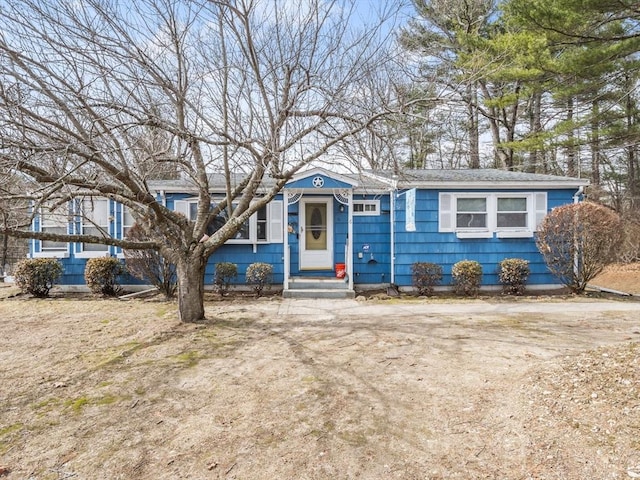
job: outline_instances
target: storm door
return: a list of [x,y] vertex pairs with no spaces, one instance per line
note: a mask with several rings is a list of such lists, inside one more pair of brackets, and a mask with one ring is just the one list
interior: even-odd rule
[[300,233],[300,270],[316,270],[333,269],[333,225],[332,198],[303,198],[300,202],[300,224],[302,225]]

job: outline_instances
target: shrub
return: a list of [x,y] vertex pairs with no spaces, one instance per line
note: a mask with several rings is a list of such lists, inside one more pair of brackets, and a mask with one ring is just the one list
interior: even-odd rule
[[[124,249],[124,253],[127,270],[130,274],[139,279],[147,281],[157,288],[168,300],[174,297],[177,289],[177,283],[176,268],[175,264],[166,259],[159,251],[150,249],[142,250],[132,250]],[[137,223],[132,226],[127,235],[127,240],[136,241],[144,241],[148,240],[148,236]]]
[[62,274],[63,270],[61,263],[56,259],[42,258],[37,259],[25,259],[20,261],[15,268],[14,275],[15,282],[22,292],[28,293],[36,297],[44,298],[48,296],[51,289]]
[[454,290],[457,294],[461,294],[471,296],[477,295],[481,281],[482,275],[482,268],[478,261],[465,260],[455,263],[452,269],[452,273]]
[[263,290],[270,288],[273,274],[273,266],[266,263],[253,263],[247,268],[246,275],[246,283],[253,286],[252,289],[259,298]]
[[503,286],[503,291],[508,294],[522,295],[524,292],[527,280],[530,273],[529,262],[523,259],[515,258],[508,258],[500,261],[498,271],[499,279]]
[[228,292],[230,284],[237,276],[237,265],[233,263],[227,262],[221,262],[216,264],[215,271],[215,277],[214,281],[215,289],[223,296]]
[[85,281],[90,290],[94,293],[109,296],[117,296],[122,290],[117,280],[125,271],[124,267],[118,259],[114,257],[99,257],[89,259],[86,264],[84,275]]
[[544,218],[537,232],[536,243],[550,271],[565,285],[575,293],[582,293],[590,280],[600,273],[604,267],[616,259],[622,239],[622,224],[619,216],[610,209],[591,202],[583,202],[555,208]]
[[434,287],[440,283],[442,279],[442,267],[436,264],[427,262],[416,262],[412,264],[412,281],[413,285],[418,291],[419,295],[432,295],[434,291]]

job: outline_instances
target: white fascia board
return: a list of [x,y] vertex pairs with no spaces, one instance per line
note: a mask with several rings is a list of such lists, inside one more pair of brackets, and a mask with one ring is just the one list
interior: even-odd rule
[[477,189],[498,190],[512,189],[543,190],[566,189],[577,188],[581,186],[587,186],[591,183],[586,180],[581,182],[573,181],[551,182],[502,182],[498,181],[492,182],[438,182],[411,182],[400,184],[398,188],[405,189],[415,188],[419,189],[442,190],[473,190]]
[[388,195],[389,193],[389,189],[375,188],[368,188],[364,187],[362,188],[358,188],[353,190],[353,194],[356,195]]

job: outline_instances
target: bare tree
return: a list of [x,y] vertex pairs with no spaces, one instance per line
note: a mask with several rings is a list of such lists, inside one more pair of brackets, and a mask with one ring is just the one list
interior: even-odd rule
[[[304,0],[295,4],[286,0],[146,0],[123,2],[116,0],[17,0],[0,8],[0,169],[20,173],[31,184],[23,197],[38,207],[57,206],[81,197],[109,197],[126,206],[151,240],[144,242],[121,241],[102,234],[89,235],[31,232],[28,228],[4,227],[4,233],[43,240],[103,243],[131,249],[153,248],[177,267],[179,312],[182,322],[203,319],[204,268],[210,255],[241,228],[251,215],[271,200],[295,173],[308,164],[328,157],[340,144],[384,116],[386,110],[372,111],[359,86],[372,69],[380,68],[392,59],[386,46],[394,8],[390,4],[375,23],[354,28],[350,22],[355,7],[329,0]],[[156,170],[174,173],[191,186],[199,199],[197,216],[191,220],[165,207],[148,185]],[[226,176],[226,198],[211,208],[210,181],[211,174]],[[224,208],[229,220],[209,237],[207,227]],[[258,199],[255,194],[260,187],[266,193]]]

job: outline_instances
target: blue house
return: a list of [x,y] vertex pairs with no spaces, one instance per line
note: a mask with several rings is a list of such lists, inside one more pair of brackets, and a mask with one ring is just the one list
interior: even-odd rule
[[[306,280],[339,279],[346,292],[352,294],[355,289],[379,288],[393,284],[403,289],[412,289],[411,267],[414,262],[430,262],[442,266],[445,286],[451,284],[451,267],[460,260],[477,260],[483,267],[482,286],[498,286],[497,265],[504,258],[521,258],[529,261],[531,271],[528,288],[546,288],[558,285],[558,281],[550,274],[535,244],[535,233],[538,224],[552,208],[579,200],[588,181],[582,179],[496,170],[410,170],[395,176],[392,172],[366,172],[359,174],[340,174],[317,168],[299,174],[290,180],[274,200],[251,217],[236,236],[212,255],[206,272],[205,283],[212,286],[216,262],[232,262],[238,264],[239,283],[243,283],[245,269],[253,262],[265,262],[274,265],[274,282],[282,286],[285,296],[293,296]],[[61,220],[43,217],[34,222],[34,229],[85,232],[100,227],[115,237],[124,237],[134,221],[122,206],[108,199],[92,199],[89,204],[73,207],[88,210],[94,221],[86,225],[69,223],[68,216]],[[83,273],[86,259],[96,256],[123,256],[119,248],[110,246],[73,244],[32,240],[30,252],[31,257],[59,257],[66,271],[61,282],[69,287],[84,285]],[[193,218],[197,207],[197,199],[183,180],[151,181],[150,186],[166,206]],[[212,183],[212,197],[223,196],[224,185]]]

